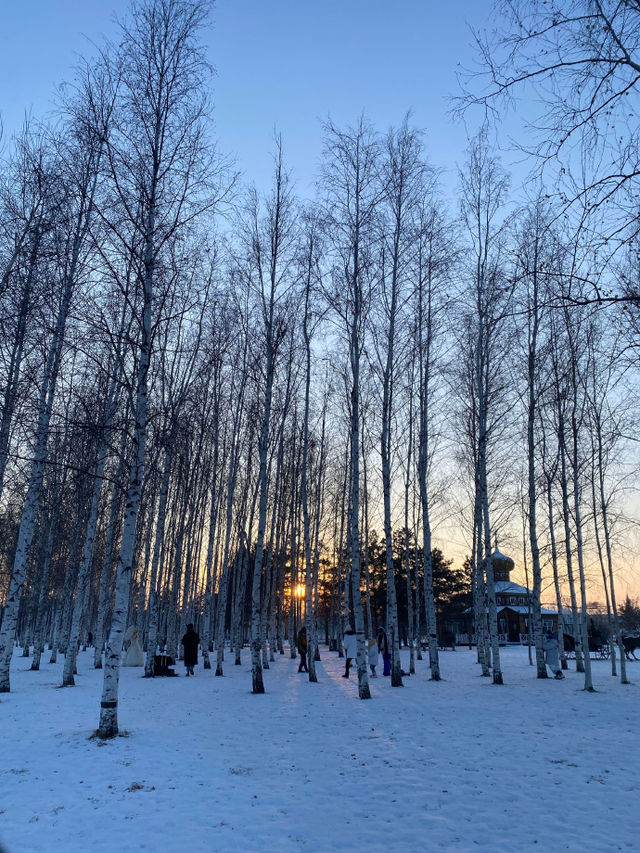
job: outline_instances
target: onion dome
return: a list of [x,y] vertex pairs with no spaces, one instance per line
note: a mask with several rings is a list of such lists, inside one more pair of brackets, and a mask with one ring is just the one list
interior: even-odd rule
[[503,554],[496,548],[491,557],[494,579],[497,581],[503,580],[508,581],[510,572],[515,566],[513,559]]

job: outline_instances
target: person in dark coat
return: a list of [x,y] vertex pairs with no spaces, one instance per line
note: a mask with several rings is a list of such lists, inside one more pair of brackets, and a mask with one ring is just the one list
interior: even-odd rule
[[387,635],[384,629],[381,626],[378,630],[377,640],[378,652],[383,656],[383,676],[390,676],[391,672],[390,667],[391,658],[389,648]]
[[307,649],[307,634],[306,627],[302,627],[297,636],[297,649],[300,655],[300,662],[298,672],[308,672],[306,659]]
[[198,662],[198,653],[199,637],[194,628],[194,624],[190,623],[187,626],[187,631],[183,637],[181,642],[184,647],[184,662],[187,676],[194,675],[194,667]]

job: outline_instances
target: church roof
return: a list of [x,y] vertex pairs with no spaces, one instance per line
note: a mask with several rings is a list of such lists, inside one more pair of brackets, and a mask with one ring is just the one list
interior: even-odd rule
[[506,594],[514,594],[527,595],[531,594],[529,589],[510,581],[495,581],[495,589],[496,593]]
[[492,554],[492,559],[501,560],[507,560],[513,562],[513,560],[509,557],[501,552],[496,548]]
[[[527,606],[517,605],[497,605],[498,612],[499,611],[506,609],[522,614],[526,614],[529,612],[529,608]],[[541,615],[556,615],[557,611],[541,607]]]

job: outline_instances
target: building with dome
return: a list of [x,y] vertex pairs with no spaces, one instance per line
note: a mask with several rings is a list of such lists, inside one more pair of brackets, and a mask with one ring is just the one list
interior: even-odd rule
[[[518,643],[528,643],[528,623],[530,616],[532,591],[510,580],[510,573],[514,567],[514,561],[509,557],[503,554],[496,548],[492,556],[495,585],[499,638],[501,642]],[[541,607],[543,632],[548,631],[557,632],[557,612]]]
[[[510,573],[514,567],[514,561],[496,548],[492,555],[492,562],[494,575],[499,639],[500,643],[527,644],[529,640],[528,624],[531,617],[531,607],[532,591],[510,580]],[[556,611],[541,607],[542,623],[543,632],[550,631],[557,632],[558,616]],[[468,633],[458,633],[456,640],[460,645],[468,642]],[[470,609],[467,613],[467,623],[463,628],[468,632],[471,628],[470,621],[472,613]],[[533,630],[530,638],[533,642]],[[474,636],[471,642],[475,642]]]

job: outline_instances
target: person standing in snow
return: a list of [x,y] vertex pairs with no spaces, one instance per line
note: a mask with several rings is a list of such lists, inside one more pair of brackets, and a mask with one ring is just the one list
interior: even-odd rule
[[302,627],[298,633],[297,638],[297,649],[300,655],[300,662],[298,672],[308,672],[306,659],[307,647],[307,634],[306,627]]
[[142,648],[139,641],[139,630],[134,626],[130,626],[125,634],[125,638],[129,643],[122,665],[128,667],[136,667],[144,665],[144,657]]
[[351,661],[356,659],[357,655],[357,640],[355,631],[350,629],[344,632],[343,643],[346,660],[344,678],[349,678],[349,672]]
[[390,676],[391,672],[390,667],[390,663],[391,659],[389,651],[388,639],[385,630],[381,627],[378,629],[377,642],[378,653],[382,654],[383,660],[383,676]]
[[556,679],[561,679],[564,677],[559,662],[559,649],[557,636],[552,631],[547,631],[543,644],[546,665],[551,669]]
[[368,642],[368,656],[369,664],[371,672],[371,678],[377,678],[376,670],[376,666],[378,661],[378,652],[377,641],[375,638],[371,638]]
[[194,675],[194,667],[198,662],[198,651],[199,637],[194,628],[194,624],[190,623],[187,626],[187,630],[181,642],[184,647],[184,663],[186,670],[186,676]]

